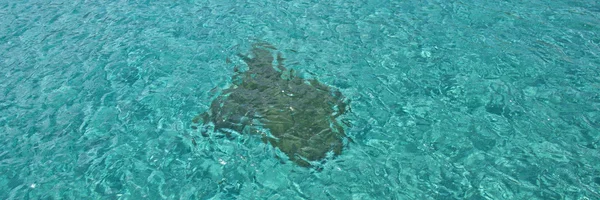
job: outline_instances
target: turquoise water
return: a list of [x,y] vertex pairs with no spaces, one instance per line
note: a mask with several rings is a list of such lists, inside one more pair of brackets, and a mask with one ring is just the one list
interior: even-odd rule
[[[0,199],[439,199],[600,199],[600,4],[595,1],[274,1],[166,1],[162,3],[141,1],[0,1]],[[283,154],[252,136],[242,136],[232,140],[214,137],[204,138],[189,127],[193,117],[207,109],[213,97],[209,90],[230,84],[233,68],[243,63],[235,54],[248,52],[251,42],[258,40],[268,41],[283,53],[287,66],[341,90],[351,101],[352,112],[343,117],[349,122],[345,132],[354,140],[341,155],[323,164],[321,172],[300,167],[290,162],[281,163],[275,156]]]

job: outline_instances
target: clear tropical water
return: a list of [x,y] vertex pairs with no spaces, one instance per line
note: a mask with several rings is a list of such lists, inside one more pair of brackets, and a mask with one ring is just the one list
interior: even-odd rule
[[[600,4],[596,1],[308,1],[61,1],[4,1],[0,1],[0,199],[499,199],[600,199]],[[235,54],[246,53],[253,40],[267,41],[279,48],[286,58],[287,66],[339,89],[350,99],[352,112],[343,117],[351,124],[345,130],[354,140],[340,156],[323,164],[323,171],[317,171],[299,167],[290,162],[281,163],[275,156],[282,154],[251,135],[234,139],[204,138],[189,128],[191,118],[207,109],[212,98],[211,89],[228,85],[235,65],[244,63]]]

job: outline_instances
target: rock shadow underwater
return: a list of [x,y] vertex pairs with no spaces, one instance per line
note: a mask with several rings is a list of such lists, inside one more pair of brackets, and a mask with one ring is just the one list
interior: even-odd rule
[[[335,155],[340,155],[345,145],[349,139],[346,135],[344,129],[337,119],[348,111],[348,102],[341,92],[314,79],[304,79],[295,75],[293,70],[286,69],[283,64],[284,59],[279,51],[275,60],[273,52],[278,50],[271,45],[266,43],[252,44],[250,55],[237,54],[246,64],[248,69],[242,72],[236,66],[231,86],[222,90],[221,94],[215,97],[207,111],[196,116],[192,121],[192,128],[196,129],[201,125],[203,129],[213,127],[215,131],[221,132],[230,137],[233,131],[242,134],[251,134],[260,135],[262,141],[277,148],[288,156],[291,161],[303,167],[311,167],[310,161],[320,161],[327,157],[327,153],[331,152]],[[276,60],[276,67],[272,62]]]

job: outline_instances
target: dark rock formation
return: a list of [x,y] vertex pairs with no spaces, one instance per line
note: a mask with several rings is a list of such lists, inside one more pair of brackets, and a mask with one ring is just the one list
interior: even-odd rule
[[241,72],[236,68],[232,86],[223,90],[221,94],[214,99],[209,109],[193,119],[194,129],[200,123],[205,126],[210,124],[214,124],[214,129],[230,136],[232,130],[242,134],[256,134],[261,136],[263,142],[268,143],[284,152],[291,160],[301,166],[310,167],[309,161],[317,161],[326,157],[326,153],[332,151],[334,155],[339,155],[342,151],[346,136],[343,128],[336,119],[347,111],[347,103],[344,96],[338,91],[313,79],[303,79],[295,76],[293,70],[287,70],[283,65],[283,59],[281,53],[277,53],[277,66],[273,66],[274,57],[272,51],[277,50],[272,46],[265,43],[253,44],[251,56],[239,55],[248,66],[248,70]]

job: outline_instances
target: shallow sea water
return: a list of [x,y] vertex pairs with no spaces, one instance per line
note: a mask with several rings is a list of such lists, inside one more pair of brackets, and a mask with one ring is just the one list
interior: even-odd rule
[[[595,1],[312,1],[303,0],[293,1],[8,1],[0,1],[0,199],[591,199],[600,199],[600,4]],[[241,136],[231,140],[217,137],[215,132],[207,139],[190,128],[191,118],[207,109],[213,97],[211,89],[230,85],[234,66],[244,64],[235,54],[248,52],[251,42],[266,41],[277,47],[286,58],[286,66],[338,89],[350,100],[352,112],[344,116],[347,134],[354,140],[341,155],[322,164],[320,172],[300,167],[291,162],[281,162],[275,157],[285,155],[253,136]]]

